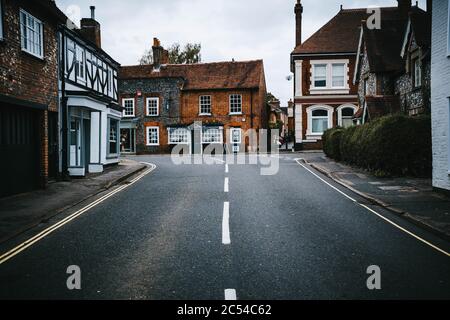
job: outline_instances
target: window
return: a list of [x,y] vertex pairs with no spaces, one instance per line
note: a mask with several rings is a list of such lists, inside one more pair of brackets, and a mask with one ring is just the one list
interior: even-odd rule
[[242,95],[236,94],[231,94],[229,100],[230,98],[230,114],[242,114]]
[[159,146],[159,127],[147,127],[147,146]]
[[353,117],[355,113],[355,109],[349,107],[345,107],[340,110],[339,111],[339,126],[346,128],[353,126]]
[[169,144],[188,144],[190,139],[189,140],[190,131],[186,128],[169,128]]
[[240,128],[232,128],[230,132],[231,138],[231,143],[234,144],[241,144],[242,142],[242,132]]
[[77,46],[76,49],[76,55],[75,70],[77,79],[84,80],[85,76],[85,53],[83,49],[81,47]]
[[200,115],[211,115],[212,111],[211,110],[211,96],[200,96],[199,101],[200,109],[199,111]]
[[0,1],[0,40],[4,39],[3,38],[3,14],[2,1]]
[[332,67],[332,86],[335,88],[341,88],[345,87],[345,64],[333,64]]
[[328,110],[320,109],[312,111],[312,133],[317,134],[321,134],[327,130],[328,129],[329,115]]
[[108,154],[111,155],[115,155],[119,153],[119,121],[114,119],[109,118],[109,124],[108,122],[109,130],[109,137]]
[[319,88],[323,88],[327,87],[327,65],[325,64],[322,64],[318,65],[314,65],[314,87]]
[[25,11],[21,9],[20,12],[21,38],[21,46],[22,50],[42,59],[43,57],[43,23]]
[[419,58],[415,58],[413,62],[414,81],[414,85],[416,88],[421,86],[422,82],[422,73],[420,60]]
[[159,114],[159,98],[157,97],[153,97],[151,98],[147,98],[147,116],[158,116]]
[[123,108],[124,106],[123,115],[125,117],[134,117],[135,115],[135,99],[133,98],[122,99],[123,103]]
[[208,144],[217,143],[222,143],[222,132],[220,128],[203,128],[202,133],[202,143]]

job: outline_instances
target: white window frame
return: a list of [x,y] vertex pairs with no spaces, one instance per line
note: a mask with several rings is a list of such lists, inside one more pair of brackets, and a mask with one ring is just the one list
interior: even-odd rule
[[4,1],[0,0],[0,41],[4,39],[3,30],[3,2]]
[[[229,97],[229,114],[232,115],[242,115],[243,113],[243,99],[242,94],[230,94]],[[236,102],[232,102],[232,101],[234,97],[239,97],[240,101],[240,112],[232,111],[232,104]]]
[[[75,70],[76,78],[84,82],[86,78],[86,54],[84,48],[76,44],[75,47]],[[82,75],[80,74],[80,70],[82,70]],[[79,54],[81,54],[81,61],[79,55]]]
[[[328,81],[327,77],[328,71],[328,64],[324,63],[320,64],[318,63],[313,65],[313,69],[312,76],[313,77],[312,86],[314,88],[320,89],[324,89],[328,88]],[[316,81],[319,81],[315,78],[317,78],[316,73],[316,71],[319,66],[321,67],[325,67],[325,86],[316,87]],[[322,79],[321,81],[323,81]]]
[[[20,30],[21,46],[21,50],[40,59],[44,59],[44,47],[43,42],[44,24],[38,19],[21,8],[19,12],[20,18]],[[29,27],[28,22],[29,19],[33,19],[35,25],[37,24],[40,28],[38,43],[40,46],[40,54],[39,54],[28,48],[25,48],[24,44],[25,40],[25,35],[27,40],[31,34],[33,34],[33,39],[36,32],[36,30]],[[27,21],[23,22],[23,15],[25,15]],[[26,26],[26,36],[24,33],[23,27]],[[31,33],[30,29],[32,29],[32,33]]]
[[[212,114],[212,96],[210,95],[200,95],[199,98],[199,115],[202,116],[211,116]],[[203,98],[209,98],[209,112],[202,112],[203,107],[206,107],[207,105],[208,104],[204,103]]]
[[328,117],[327,115],[328,123],[328,129],[334,128],[333,127],[333,118],[334,108],[330,106],[324,105],[316,105],[309,107],[306,109],[307,115],[307,120],[308,124],[307,131],[307,138],[311,137],[312,138],[321,139],[323,132],[321,133],[316,132],[312,132],[312,127],[313,119],[312,115],[313,111],[320,110],[324,110],[328,112]]
[[[311,73],[310,84],[311,82],[310,92],[312,95],[317,94],[350,94],[349,77],[349,59],[336,59],[334,60],[311,60]],[[315,87],[315,69],[317,65],[326,65],[326,87]],[[333,65],[344,65],[344,86],[333,86]]]
[[[204,144],[223,144],[223,128],[221,127],[204,127],[202,128],[201,137],[201,143]],[[205,131],[209,131],[207,130],[218,130],[220,139],[219,141],[205,141],[204,137],[205,133]]]
[[[190,144],[191,137],[190,139],[190,137],[191,131],[187,128],[179,127],[181,128],[168,128],[168,139],[169,145],[186,145]],[[174,141],[173,136],[174,132],[178,132],[179,133],[175,136],[177,137],[181,137],[180,133],[181,130],[183,133],[182,135],[184,141],[184,136],[186,137],[185,141],[180,142],[178,141]]]
[[[113,118],[108,118],[108,157],[117,157],[120,152],[120,120]],[[116,125],[115,140],[111,140],[111,131],[112,125],[111,127],[111,122],[115,122]],[[116,144],[116,150],[111,150],[110,146],[111,142],[115,142]]]
[[[146,116],[151,117],[158,117],[160,112],[159,113],[160,107],[160,101],[159,97],[150,97],[146,98]],[[156,102],[156,106],[157,110],[156,114],[150,114],[149,109],[149,101]]]
[[126,109],[123,110],[123,116],[124,118],[128,118],[135,117],[135,98],[123,98],[122,101],[122,105],[125,109],[125,103],[131,101],[133,106],[133,112],[130,116],[130,114],[126,114]]
[[[146,145],[149,146],[159,146],[160,144],[160,128],[156,126],[147,126],[146,129]],[[157,135],[157,142],[150,142],[150,131],[156,129]]]
[[356,113],[358,108],[354,105],[348,104],[344,104],[346,105],[342,105],[337,109],[338,119],[338,126],[342,127],[343,125],[343,120],[344,118],[342,114],[343,109],[348,109],[346,108],[353,109],[354,114]]
[[[242,142],[242,129],[240,128],[231,128],[230,131],[230,140],[231,144],[241,144]],[[239,132],[239,141],[234,141],[234,132],[237,132],[235,131]]]
[[[337,88],[338,89],[345,89],[346,87],[345,83],[346,79],[346,69],[347,65],[344,63],[334,63],[332,64],[331,77],[331,85],[333,89]],[[335,66],[343,66],[343,68],[344,74],[342,75],[343,79],[343,86],[335,86],[334,83],[334,77],[335,79],[334,70]],[[340,75],[339,77],[341,77]],[[348,82],[348,79],[347,80]]]

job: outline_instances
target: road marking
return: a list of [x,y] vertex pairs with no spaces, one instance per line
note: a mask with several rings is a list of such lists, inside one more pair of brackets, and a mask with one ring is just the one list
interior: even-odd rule
[[227,193],[229,192],[229,179],[227,176],[224,181],[224,192]]
[[233,301],[237,300],[237,296],[236,291],[235,289],[226,289],[225,292],[225,300],[228,301]]
[[229,173],[229,166],[227,163],[225,166],[225,173]]
[[17,246],[11,250],[0,256],[0,265],[6,262],[54,232],[62,227],[108,199],[118,193],[129,187],[156,169],[156,166],[153,164],[142,162],[142,163],[150,166],[150,168],[142,173],[125,185],[121,186],[91,203],[60,221]]
[[229,220],[229,202],[224,202],[223,214],[222,231],[222,243],[225,245],[230,245],[231,243],[230,235]]
[[343,192],[326,181],[314,172],[301,163],[300,162],[301,158],[294,160],[305,169],[326,184],[343,195],[347,198],[356,203],[370,212],[376,215],[393,226],[400,230],[416,239],[432,248],[449,257],[450,257],[450,253],[440,248],[410,231],[407,230],[391,220],[367,206],[358,202],[353,198],[349,196]]

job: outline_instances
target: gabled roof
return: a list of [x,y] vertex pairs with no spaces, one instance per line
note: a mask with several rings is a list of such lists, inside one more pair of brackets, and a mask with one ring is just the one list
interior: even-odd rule
[[367,9],[342,9],[340,12],[308,39],[294,49],[293,54],[308,54],[341,53],[356,53],[358,48],[359,36],[359,29],[361,25],[361,21],[367,19]]
[[431,47],[431,36],[432,32],[431,29],[432,27],[431,16],[429,13],[419,9],[410,12],[409,19],[407,29],[404,35],[402,51],[403,56],[407,50],[411,40],[411,36],[413,36],[418,46],[424,49],[427,49]]
[[[403,13],[397,8],[383,8],[381,15],[381,29],[369,29],[365,23],[362,24],[362,40],[358,49],[358,53],[362,54],[366,50],[370,71],[375,73],[400,71],[404,66],[403,60],[401,54],[404,36],[407,27],[409,16]],[[412,7],[409,13],[424,12],[417,7]],[[360,59],[358,57],[356,69],[359,70]],[[355,74],[355,82],[358,71]]]
[[253,60],[255,61],[233,62],[199,63],[200,64],[182,64],[176,65],[172,64],[166,65],[161,67],[159,72],[155,72],[153,65],[124,66],[120,69],[119,78],[123,80],[138,79],[165,78],[181,78],[185,80],[183,90],[190,90],[230,89],[255,89],[260,87],[262,78],[264,74],[263,60]]

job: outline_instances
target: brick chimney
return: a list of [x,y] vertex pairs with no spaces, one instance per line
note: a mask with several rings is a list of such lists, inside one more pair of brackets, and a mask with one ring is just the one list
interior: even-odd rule
[[161,61],[161,65],[165,65],[169,64],[169,51],[163,49],[162,57]]
[[432,0],[427,0],[427,12],[431,14],[432,12]]
[[90,8],[91,12],[91,18],[83,18],[81,21],[81,27],[80,31],[83,36],[88,40],[96,44],[98,48],[101,48],[101,27],[99,23],[95,20],[95,6],[91,6]]
[[399,9],[402,14],[408,14],[410,11],[412,6],[411,1],[412,0],[397,0]]
[[152,48],[153,52],[153,67],[154,71],[159,71],[164,59],[164,50],[160,43],[159,39],[155,38],[153,40],[153,44]]
[[301,3],[301,0],[297,0],[297,2],[295,6],[296,26],[296,46],[298,46],[302,44],[302,21],[303,7]]

